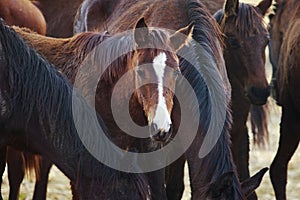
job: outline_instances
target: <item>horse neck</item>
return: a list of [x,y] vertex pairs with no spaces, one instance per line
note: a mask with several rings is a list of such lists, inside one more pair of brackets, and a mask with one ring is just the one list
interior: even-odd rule
[[[202,159],[198,159],[198,151],[192,152],[190,156],[192,156],[188,160],[192,159],[194,161],[189,163],[192,166],[189,166],[191,182],[193,187],[198,189],[193,190],[194,192],[193,196],[197,197],[197,199],[205,199],[208,189],[209,184],[215,182],[217,178],[228,172],[233,171],[235,175],[233,178],[233,195],[234,195],[233,199],[243,199],[243,194],[242,196],[241,188],[236,170],[236,168],[232,159],[232,156],[230,148],[228,144],[229,142],[228,125],[229,127],[228,121],[226,121],[220,137],[214,148],[212,150],[207,156]],[[196,137],[195,142],[197,147],[202,145],[200,141],[203,141],[203,139],[197,139]],[[198,170],[201,169],[206,173],[201,173],[203,172]]]

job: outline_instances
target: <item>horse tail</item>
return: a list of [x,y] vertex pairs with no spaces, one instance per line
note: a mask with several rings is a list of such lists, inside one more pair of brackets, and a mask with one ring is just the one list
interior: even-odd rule
[[33,154],[26,152],[21,152],[23,161],[24,170],[29,177],[31,177],[34,171],[36,179],[38,180],[40,176],[40,169],[41,157],[38,155]]
[[38,179],[40,174],[40,156],[35,155],[27,152],[21,152],[10,147],[8,147],[7,150],[7,162],[9,170],[13,171],[18,170],[18,172],[11,172],[14,173],[20,173],[24,174],[22,176],[26,175],[25,174],[30,177],[32,177],[34,170],[36,178]]
[[253,136],[253,141],[255,146],[256,145],[259,147],[264,147],[269,141],[269,133],[267,124],[268,113],[269,109],[268,108],[268,104],[266,104],[262,106],[251,105],[250,110],[250,116],[251,128]]

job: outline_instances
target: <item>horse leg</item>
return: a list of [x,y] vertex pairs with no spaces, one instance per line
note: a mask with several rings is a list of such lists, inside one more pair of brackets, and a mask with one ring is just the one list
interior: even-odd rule
[[186,160],[185,155],[184,155],[167,167],[166,172],[166,186],[167,198],[169,199],[176,200],[180,200],[182,197],[184,190],[184,165]]
[[291,109],[284,107],[282,109],[282,115],[280,127],[280,137],[278,150],[276,155],[271,165],[270,170],[270,176],[273,187],[275,191],[276,199],[285,200],[286,198],[287,171],[288,163],[296,150],[298,146],[300,137],[299,131],[300,129],[300,124],[299,126],[300,120],[298,115]]
[[[247,127],[244,125],[242,126],[236,130],[233,129],[231,133],[232,139],[232,143],[231,148],[234,162],[236,166],[239,177],[240,182],[244,181],[250,177],[249,167],[249,140]],[[257,196],[255,192],[254,192],[246,198],[249,200],[256,200]],[[235,126],[236,124],[232,125]]]
[[165,169],[161,169],[159,170],[147,173],[146,174],[148,178],[151,191],[151,199],[154,200],[166,200],[167,198],[164,182],[165,173]]
[[8,175],[9,185],[10,185],[9,200],[17,200],[19,195],[20,186],[25,174],[24,167],[23,159],[22,157],[22,153],[18,151],[8,147],[7,154]]
[[[2,186],[1,188],[2,183],[2,179],[5,169],[6,161],[6,157],[7,147],[2,147],[0,150],[0,171],[1,175],[0,184],[0,191],[2,191]],[[0,193],[0,200],[3,200],[2,195],[2,193]]]
[[39,177],[36,177],[36,182],[34,191],[33,200],[45,200],[46,198],[47,189],[48,179],[49,173],[52,166],[52,163],[47,159],[43,157],[42,159],[41,157],[41,161],[40,172]]

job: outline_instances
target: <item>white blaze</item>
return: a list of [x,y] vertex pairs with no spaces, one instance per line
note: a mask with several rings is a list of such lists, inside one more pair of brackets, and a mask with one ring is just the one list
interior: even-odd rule
[[157,125],[158,129],[158,130],[162,130],[166,132],[168,132],[170,128],[171,123],[171,119],[168,111],[165,97],[163,95],[163,81],[164,73],[166,66],[166,62],[167,58],[165,53],[160,53],[159,55],[155,57],[153,61],[153,65],[158,81],[158,103],[153,120],[153,123]]

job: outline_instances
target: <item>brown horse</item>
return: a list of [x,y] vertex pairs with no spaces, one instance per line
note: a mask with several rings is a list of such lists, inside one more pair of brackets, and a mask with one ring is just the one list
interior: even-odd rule
[[298,146],[300,138],[299,128],[300,130],[300,103],[299,88],[300,67],[299,63],[300,55],[300,33],[299,29],[300,23],[300,2],[296,0],[291,0],[287,1],[283,0],[277,0],[276,3],[275,15],[270,15],[270,29],[271,41],[269,46],[270,50],[270,57],[273,67],[273,82],[275,98],[277,102],[282,108],[282,112],[280,128],[280,138],[277,153],[271,165],[270,174],[271,179],[275,193],[277,199],[286,199],[286,194],[287,172],[288,164]]
[[[217,27],[212,28],[213,37],[206,28],[207,25],[211,26],[211,25],[215,26],[215,22],[210,17],[205,10],[201,9],[202,5],[197,1],[189,1],[185,2],[179,1],[144,1],[140,2],[136,1],[105,1],[101,0],[95,1],[85,0],[79,10],[76,17],[74,31],[79,32],[93,30],[107,31],[113,33],[121,32],[129,29],[133,27],[132,20],[143,14],[147,21],[153,26],[175,29],[185,25],[194,20],[195,25],[195,29],[193,34],[193,38],[204,45],[206,50],[213,52],[218,60],[218,58],[223,56],[215,52],[216,46],[219,51],[220,44],[215,35],[216,31],[218,33]],[[203,138],[199,132],[199,138],[195,140],[194,144],[186,154],[190,169],[191,184],[192,190],[192,198],[198,199],[202,197],[205,190],[203,186],[208,184],[209,180],[215,180],[215,178],[225,173],[224,169],[220,169],[222,161],[215,163],[213,169],[210,164],[212,160],[208,161],[209,156],[203,159],[197,159],[197,155],[195,154],[201,145]],[[259,88],[254,87],[249,90],[250,96],[256,101],[265,101],[268,95],[267,88],[266,91],[262,88],[267,84],[263,83]],[[110,11],[100,16],[95,16],[93,15],[96,9],[106,11]],[[214,153],[211,154],[217,155],[218,148],[224,148],[221,143],[218,143]],[[205,175],[198,170],[207,170],[211,168],[210,175]],[[261,100],[256,93],[262,93],[265,99]],[[172,179],[176,176],[184,176],[180,173],[169,177]],[[182,62],[181,67],[185,69],[186,62]],[[224,65],[217,67],[224,72]],[[171,195],[176,195],[177,191],[170,192]],[[179,197],[169,196],[170,199],[175,199]],[[205,45],[206,41],[210,43],[210,45]],[[226,149],[227,155],[224,157],[230,156]],[[208,131],[202,129],[202,133]],[[230,198],[242,198],[236,196]],[[167,190],[170,185],[171,184],[167,184]],[[215,38],[214,42],[210,39]],[[169,181],[174,183],[170,178]],[[203,19],[207,17],[207,21]],[[182,183],[180,188],[183,188]],[[201,52],[199,58],[202,56]],[[215,167],[219,169],[218,171]]]
[[266,79],[265,68],[265,49],[269,41],[268,32],[263,22],[263,17],[272,3],[272,0],[263,0],[256,7],[249,4],[241,3],[237,0],[227,0],[225,6],[225,10],[218,11],[215,16],[220,25],[222,31],[225,35],[225,44],[224,57],[229,78],[232,88],[232,107],[233,122],[231,132],[232,145],[231,147],[235,164],[236,164],[240,180],[242,181],[249,177],[249,145],[248,130],[246,124],[251,103],[258,105],[265,104],[269,95],[269,90],[268,83]]
[[[263,18],[272,3],[272,0],[262,0],[256,7],[249,4],[241,3],[237,0],[227,0],[224,9],[217,12],[215,17],[220,25],[221,29],[225,36],[225,42],[224,57],[228,75],[232,88],[232,107],[233,124],[230,132],[232,143],[231,148],[234,161],[236,165],[240,180],[242,181],[249,178],[249,139],[247,126],[246,124],[251,104],[258,105],[265,104],[269,95],[269,90],[268,83],[266,79],[265,68],[265,49],[269,41],[268,32],[263,22]],[[255,194],[248,199],[257,199]]]
[[[112,199],[149,199],[148,184],[143,175],[137,174],[126,173],[115,170],[108,167],[92,156],[85,146],[80,138],[76,124],[79,123],[84,126],[85,134],[91,135],[95,130],[91,127],[92,122],[99,125],[106,131],[105,126],[100,116],[94,118],[92,115],[93,111],[82,96],[76,90],[72,88],[69,82],[62,73],[58,71],[34,50],[26,45],[24,41],[12,29],[0,22],[0,72],[1,114],[0,119],[1,141],[18,148],[25,148],[33,153],[38,153],[44,156],[56,164],[61,171],[71,180],[72,186],[76,192],[77,198],[81,200]],[[80,121],[74,121],[73,102],[75,102],[77,113],[86,117]],[[109,144],[99,138],[98,143],[103,142],[103,153],[110,150],[105,148]]]
[[54,37],[62,38],[71,37],[73,34],[73,28],[74,18],[76,14],[78,8],[82,2],[84,0],[71,0],[73,1],[65,0],[31,0],[42,12],[45,17],[47,24],[47,31],[46,35]]
[[217,0],[213,1],[209,0],[202,0],[201,2],[205,5],[210,12],[212,14],[216,13],[218,10],[222,9],[222,8],[224,4],[225,0]]
[[[173,102],[173,93],[167,88],[175,88],[175,81],[178,75],[180,75],[178,59],[176,55],[169,50],[175,51],[181,48],[188,41],[191,34],[192,26],[188,26],[179,30],[170,37],[163,32],[148,29],[140,35],[138,31],[135,35],[136,42],[139,46],[148,45],[144,42],[151,41],[157,46],[158,50],[154,49],[146,49],[136,50],[134,54],[130,52],[119,60],[113,62],[113,66],[107,71],[111,71],[111,75],[105,75],[98,85],[96,97],[96,109],[102,116],[116,144],[124,149],[130,149],[144,151],[148,148],[155,149],[169,140],[172,130],[178,126],[177,121],[172,122],[171,117]],[[96,33],[84,33],[68,39],[57,39],[45,37],[16,28],[18,33],[41,53],[60,68],[60,70],[66,74],[72,83],[74,83],[77,71],[83,62],[86,56],[104,40],[109,40],[107,35],[103,35]],[[120,110],[126,106],[126,101],[132,94],[126,92],[126,87],[133,88],[141,88],[136,91],[130,101],[130,113],[134,120],[139,124],[151,126],[151,138],[150,142],[144,141],[146,145],[134,146],[134,143],[139,144],[140,142],[133,140],[131,136],[127,136],[117,125],[113,117],[112,109],[108,106],[111,101],[116,101]],[[121,76],[132,68],[134,69],[135,74],[127,83],[123,85],[121,96],[114,100],[112,96],[113,89]],[[119,42],[114,41],[116,45],[105,43],[113,49],[104,49],[102,54],[105,55],[106,50],[113,53],[122,47],[131,48],[128,38],[119,38]],[[160,73],[164,75],[161,78],[163,83],[169,86],[161,90],[151,84],[148,86],[139,86],[147,79],[151,78],[158,82],[160,80],[156,78]],[[160,72],[155,68],[147,67],[148,63],[157,63],[160,59],[164,60],[170,68]],[[143,20],[137,24],[137,28],[147,28]],[[185,40],[177,39],[180,33],[188,35]],[[141,66],[145,65],[145,68],[135,68],[138,62]],[[150,176],[156,175],[160,171],[147,174]],[[153,34],[159,38],[151,38]],[[122,68],[117,66],[117,64],[125,66]],[[162,197],[164,194],[155,194]],[[163,91],[163,95],[160,94],[159,91]],[[167,52],[162,50],[167,48]],[[138,84],[132,86],[129,84]],[[153,56],[152,60],[149,56]],[[159,63],[158,67],[162,66]]]
[[27,27],[34,31],[43,35],[47,34],[46,33],[46,22],[43,15],[39,9],[31,2],[28,0],[1,0],[0,3],[0,18],[4,19],[8,25],[16,25],[22,27]]
[[[115,9],[118,9],[118,5],[119,7],[121,3],[121,0],[97,0],[95,1],[83,1],[83,2],[78,10],[75,22],[74,32],[77,33],[82,32],[85,30],[107,30],[108,26],[106,21],[112,16]],[[201,2],[205,5],[210,12],[212,14],[221,9],[224,3],[224,0],[217,0],[213,1],[209,0],[202,0]]]
[[[232,143],[231,148],[234,161],[236,165],[240,180],[243,181],[250,177],[248,165],[249,165],[249,145],[248,132],[246,124],[251,104],[261,104],[265,103],[269,94],[268,85],[265,74],[265,49],[268,42],[268,33],[263,21],[263,17],[268,9],[271,5],[271,0],[263,0],[257,7],[247,4],[241,3],[237,0],[227,0],[225,6],[225,10],[218,11],[214,16],[220,25],[221,29],[225,36],[225,44],[224,55],[226,67],[232,89],[232,102],[231,104],[233,120],[231,131],[230,131]],[[176,177],[176,174],[183,173],[183,159],[180,164],[172,166],[175,171],[170,170],[170,176]],[[255,108],[252,112],[252,119],[261,117],[260,114],[264,114],[260,108]],[[174,199],[173,194],[177,191],[182,191],[182,188],[173,188],[173,185],[168,194]],[[249,199],[256,198],[255,194],[247,198]],[[260,124],[253,121],[253,127]],[[254,90],[262,92],[253,93]],[[252,46],[253,42],[257,45]],[[174,182],[179,182],[179,180]]]

